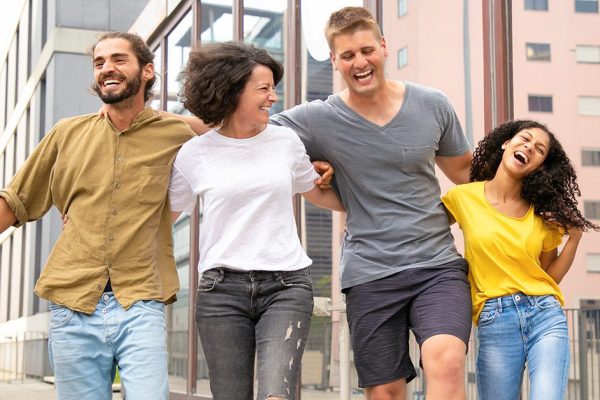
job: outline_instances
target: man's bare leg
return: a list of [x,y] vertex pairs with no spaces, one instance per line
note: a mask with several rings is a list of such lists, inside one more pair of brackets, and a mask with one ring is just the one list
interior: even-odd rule
[[445,334],[440,334],[429,338],[421,345],[421,355],[427,388],[426,390],[427,400],[466,400],[465,380],[466,345],[462,340],[454,336]]
[[380,385],[372,386],[366,388],[366,400],[405,400],[406,388],[406,381],[404,378],[399,380],[392,382]]

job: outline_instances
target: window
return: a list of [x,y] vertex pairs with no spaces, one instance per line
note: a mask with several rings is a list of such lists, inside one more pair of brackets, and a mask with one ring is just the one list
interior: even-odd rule
[[398,17],[401,17],[407,14],[407,4],[408,0],[398,0]]
[[587,271],[590,272],[595,272],[600,273],[600,253],[587,253],[586,255],[586,259]]
[[548,0],[525,0],[525,10],[530,10],[547,11],[548,9]]
[[548,43],[526,43],[526,52],[527,60],[534,61],[550,61],[551,57],[550,44]]
[[399,69],[402,68],[406,66],[408,62],[407,57],[408,57],[407,52],[407,47],[404,47],[399,50],[398,51],[398,67]]
[[536,95],[528,95],[528,108],[530,112],[553,112],[553,107],[552,96]]
[[598,13],[598,0],[575,0],[575,11],[581,13]]
[[576,61],[579,63],[600,63],[600,46],[576,45]]
[[591,149],[583,149],[581,154],[582,156],[582,165],[585,166],[600,166],[600,149],[595,150]]
[[590,219],[600,219],[600,201],[584,201],[584,214],[585,218]]
[[600,97],[596,96],[579,96],[578,101],[578,115],[600,116]]

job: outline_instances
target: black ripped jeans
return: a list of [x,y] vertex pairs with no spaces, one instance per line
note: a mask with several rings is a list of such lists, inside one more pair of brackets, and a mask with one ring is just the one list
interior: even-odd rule
[[210,386],[214,400],[251,400],[253,396],[255,353],[257,360],[258,400],[273,398],[294,399],[301,369],[301,360],[309,331],[313,307],[312,282],[308,268],[295,271],[280,271],[276,272],[258,271],[243,272],[220,268],[204,271],[199,283],[196,305],[196,322],[209,370]]

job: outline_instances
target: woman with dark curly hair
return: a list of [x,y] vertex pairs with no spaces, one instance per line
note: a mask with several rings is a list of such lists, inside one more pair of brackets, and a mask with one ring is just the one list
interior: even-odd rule
[[291,197],[298,192],[317,206],[343,211],[343,206],[333,191],[315,186],[317,175],[297,134],[289,128],[268,125],[270,108],[278,100],[274,88],[283,76],[283,67],[265,51],[248,44],[228,42],[203,46],[190,54],[186,68],[182,73],[184,106],[214,129],[185,143],[179,152],[173,166],[169,191],[172,212],[191,211],[199,197],[204,208],[200,237],[199,281],[196,305],[196,321],[209,372],[211,390],[215,400],[249,400],[253,398],[255,355],[257,359],[258,399],[294,399],[313,309],[312,283],[308,267],[311,263],[298,238]]
[[[527,364],[530,383],[530,399],[546,400],[563,399],[568,377],[569,355],[569,342],[566,318],[561,306],[563,298],[558,285],[571,267],[583,230],[599,228],[585,219],[577,207],[576,197],[580,195],[574,169],[558,140],[543,124],[527,120],[506,122],[495,129],[478,144],[471,167],[471,183],[454,187],[442,199],[452,222],[458,221],[465,239],[465,257],[468,261],[473,305],[473,322],[478,325],[477,387],[480,400],[516,400],[520,398],[523,372]],[[557,249],[566,231],[568,238],[560,254]]]

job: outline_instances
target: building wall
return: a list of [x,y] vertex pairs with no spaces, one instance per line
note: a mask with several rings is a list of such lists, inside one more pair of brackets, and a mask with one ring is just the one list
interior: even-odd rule
[[[514,82],[514,118],[534,119],[547,124],[557,135],[576,168],[582,193],[580,208],[583,212],[583,200],[600,200],[600,167],[582,167],[581,148],[600,148],[600,116],[580,116],[577,110],[578,96],[600,96],[600,64],[583,64],[575,62],[575,47],[582,44],[600,46],[600,13],[575,13],[574,0],[549,0],[548,11],[525,10],[525,0],[512,1],[513,64]],[[482,11],[480,2],[453,0],[441,2],[429,0],[403,0],[384,2],[384,31],[390,51],[387,69],[390,78],[413,81],[438,88],[448,95],[473,146],[484,136]],[[561,284],[566,300],[566,306],[577,308],[581,299],[600,299],[600,273],[587,271],[586,255],[590,253],[600,253],[600,232],[591,232],[584,235],[572,268]],[[528,42],[551,44],[551,61],[527,61],[525,46]],[[528,94],[552,95],[554,112],[530,112],[528,106]],[[399,68],[397,61],[397,52],[407,47],[407,65]],[[462,250],[462,233],[454,226],[453,231],[458,247]],[[408,5],[406,15],[398,16],[398,5],[404,2]],[[443,192],[452,185],[439,172]]]

